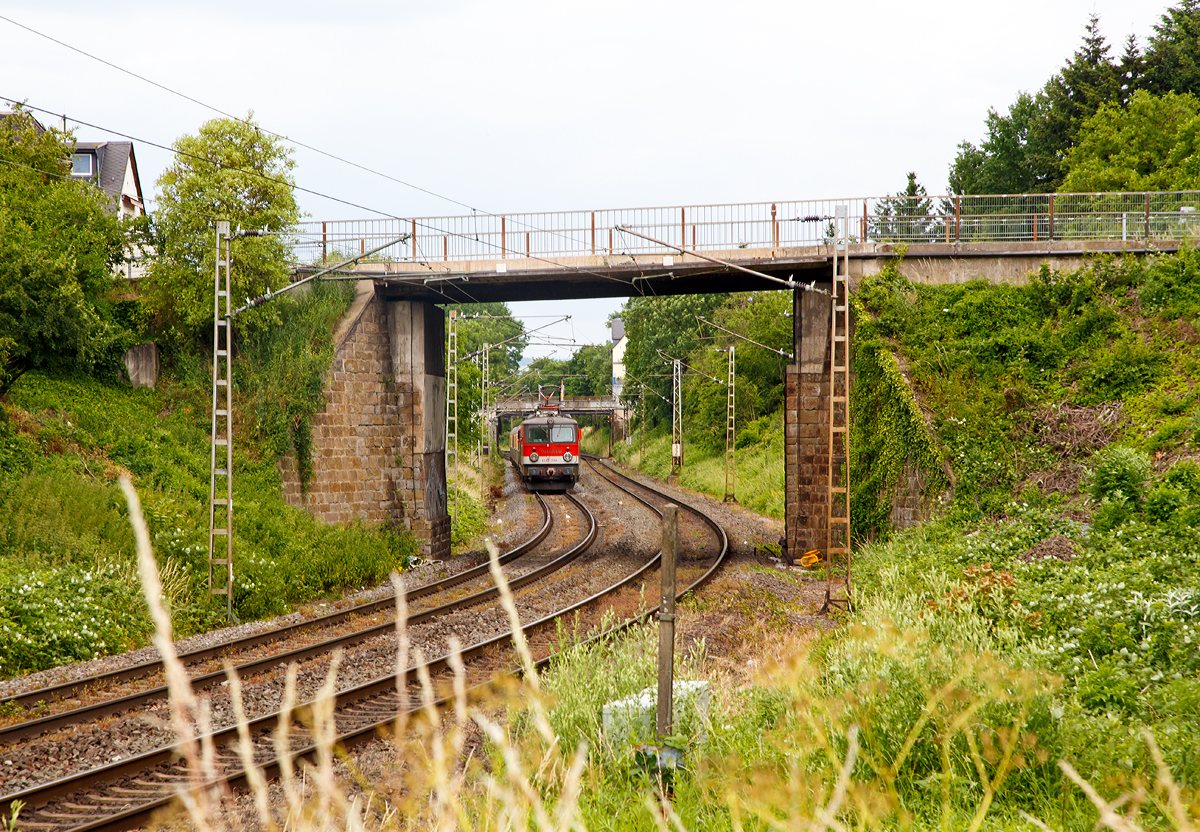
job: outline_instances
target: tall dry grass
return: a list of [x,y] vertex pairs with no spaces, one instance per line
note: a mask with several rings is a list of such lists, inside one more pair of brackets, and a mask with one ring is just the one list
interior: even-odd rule
[[[524,677],[508,688],[470,689],[456,642],[452,647],[453,688],[443,702],[406,629],[407,607],[403,581],[394,578],[397,594],[397,689],[401,703],[390,736],[395,762],[371,780],[338,748],[334,706],[340,657],[335,656],[318,698],[298,708],[294,665],[287,674],[283,716],[273,738],[280,774],[272,784],[255,761],[236,674],[229,673],[229,689],[240,725],[238,749],[248,777],[251,808],[243,810],[230,790],[220,785],[207,703],[195,696],[172,646],[170,618],[136,494],[127,480],[122,483],[136,532],[141,578],[156,626],[154,641],[164,659],[171,696],[171,718],[190,777],[179,786],[178,799],[192,825],[203,832],[258,828],[266,830],[469,830],[473,832],[587,829],[585,806],[603,797],[592,792],[611,788],[611,776],[590,769],[585,743],[564,749],[551,726],[551,712],[494,547],[489,547],[493,574],[511,625]],[[881,741],[880,732],[893,692],[885,685],[864,685],[848,698],[838,691],[817,697],[803,659],[777,669],[779,696],[790,698],[787,721],[794,727],[783,760],[756,760],[751,749],[720,745],[698,750],[693,793],[702,793],[722,820],[717,827],[734,830],[835,830],[901,828],[984,829],[995,794],[1034,746],[1025,729],[1024,705],[1042,684],[1026,672],[1005,670],[986,657],[963,655],[935,658],[946,677],[932,680],[896,745]],[[1117,832],[1142,832],[1144,806],[1155,804],[1176,832],[1197,832],[1196,808],[1171,776],[1151,736],[1144,737],[1158,767],[1158,778],[1110,801],[1065,762],[1061,770],[1097,809],[1100,824]],[[705,822],[683,820],[684,806],[672,803],[652,781],[635,802],[619,804],[629,819],[606,817],[595,825],[610,828],[706,829]],[[927,787],[940,792],[941,817],[918,817],[901,810],[908,784],[899,783],[902,772],[930,728],[935,739]],[[950,794],[956,755],[974,769],[976,798],[973,810],[963,814],[962,800]],[[920,645],[896,633],[891,649],[844,656],[841,662],[888,662]],[[298,713],[317,748],[313,760],[292,756]],[[1008,721],[999,731],[980,726],[982,712],[1004,702]],[[413,710],[408,703],[410,652],[418,680],[419,702]],[[1025,822],[1045,831],[1055,827],[1025,814]]]

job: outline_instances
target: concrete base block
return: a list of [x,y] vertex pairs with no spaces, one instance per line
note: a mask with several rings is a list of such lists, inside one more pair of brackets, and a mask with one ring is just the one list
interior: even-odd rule
[[[656,742],[657,687],[650,687],[633,696],[606,704],[602,711],[603,729],[614,750],[638,744],[652,744]],[[674,735],[687,736],[691,741],[702,742],[706,739],[711,685],[706,681],[675,681],[673,688]]]
[[147,342],[133,347],[124,354],[122,358],[126,376],[134,387],[155,388],[159,379],[161,369],[158,345],[153,342]]

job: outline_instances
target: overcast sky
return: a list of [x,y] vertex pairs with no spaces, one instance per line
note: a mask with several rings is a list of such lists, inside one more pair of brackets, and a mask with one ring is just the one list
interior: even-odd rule
[[[261,126],[479,210],[496,213],[874,196],[899,190],[912,169],[930,193],[942,193],[957,143],[981,140],[987,108],[1006,109],[1019,90],[1037,90],[1079,45],[1090,13],[1098,13],[1115,57],[1131,32],[1143,42],[1170,3],[1165,0],[953,0],[812,2],[808,0],[543,2],[537,0],[408,2],[373,0],[262,2],[5,0],[1,15],[212,106],[242,116],[252,109]],[[0,19],[0,95],[133,136],[143,189],[150,200],[170,154],[145,143],[169,144],[216,114]],[[300,149],[295,150],[297,184],[375,210],[378,214],[306,194],[299,199],[314,220],[470,213],[461,205]],[[604,319],[620,300],[513,305],[521,314],[573,313],[573,322],[550,332],[588,344],[607,339]],[[120,138],[82,126],[75,137],[92,141]]]

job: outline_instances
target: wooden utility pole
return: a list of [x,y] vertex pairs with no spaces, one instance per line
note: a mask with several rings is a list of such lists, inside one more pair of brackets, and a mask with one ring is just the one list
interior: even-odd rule
[[662,517],[661,588],[661,601],[658,615],[659,627],[658,681],[656,727],[659,740],[671,734],[673,718],[673,677],[676,563],[678,532],[678,506],[669,503],[663,508]]

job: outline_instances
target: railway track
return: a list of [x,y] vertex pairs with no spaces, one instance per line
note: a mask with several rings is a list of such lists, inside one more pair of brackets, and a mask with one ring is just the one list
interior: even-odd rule
[[[395,608],[395,597],[390,594],[374,601],[178,655],[185,667],[204,667],[216,664],[222,668],[190,676],[193,690],[205,690],[219,685],[227,678],[223,665],[232,663],[239,676],[251,675],[284,662],[298,661],[362,642],[394,626],[394,621],[354,628],[347,632],[298,647],[239,662],[234,657],[280,642],[290,642],[303,636],[377,618],[379,613],[391,613]],[[61,727],[128,711],[166,697],[162,660],[155,659],[126,668],[109,671],[11,696],[0,701],[0,708],[11,710],[16,706],[31,708],[82,697],[88,698],[126,683],[150,680],[134,692],[103,695],[96,701],[0,727],[0,747],[49,732]],[[487,562],[461,572],[405,590],[410,601],[433,596],[488,576]],[[554,527],[550,506],[538,498],[543,517],[541,527],[528,539],[501,556],[501,564],[509,564],[537,548]],[[443,605],[414,614],[409,623],[416,624],[445,610]]]
[[[191,775],[177,759],[179,746],[167,746],[1,798],[0,811],[9,812],[17,799],[26,805],[17,828],[55,830],[129,829],[145,823],[152,813],[171,803],[177,790],[190,782]],[[394,671],[339,691],[335,696],[338,742],[347,748],[370,740],[394,720],[401,704]],[[583,615],[585,625],[599,622],[608,597],[631,588],[657,567],[657,555],[615,583],[522,627],[543,664],[551,658],[555,623],[562,615]],[[511,630],[467,647],[462,653],[471,684],[480,683],[516,668],[510,653]],[[271,737],[282,715],[270,713],[251,720],[246,727],[254,742],[254,761],[270,775],[278,765]],[[211,740],[217,750],[217,768],[226,773],[219,780],[224,786],[237,787],[245,777],[240,758],[229,746],[237,738],[238,726],[232,725],[212,733]],[[704,559],[706,568],[686,582],[686,570],[681,570],[681,595],[699,585],[719,566],[728,548],[724,532],[712,519],[704,518],[717,544]],[[515,591],[555,570],[542,571],[553,563],[558,570],[578,556],[595,535],[595,520],[590,518],[586,541],[537,569],[533,569],[510,582]],[[311,756],[317,748],[305,730],[292,727],[292,757]],[[448,673],[449,657],[444,655],[425,664],[435,679]],[[495,588],[469,596],[475,604],[483,603],[485,595],[495,596]],[[622,627],[648,617],[648,610],[628,620]],[[408,691],[407,702],[419,701],[413,690]],[[290,660],[276,655],[274,666]],[[416,667],[408,670],[408,679],[416,677]],[[695,516],[704,517],[694,509],[681,506]],[[580,510],[591,518],[583,504],[575,501]],[[652,502],[624,489],[648,504]],[[379,627],[394,628],[392,621]]]

